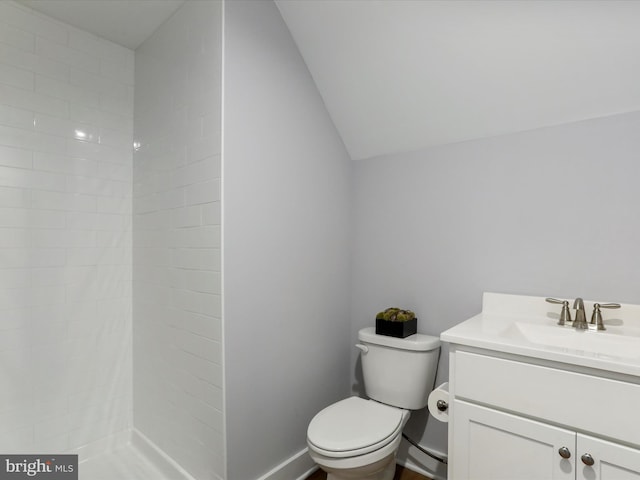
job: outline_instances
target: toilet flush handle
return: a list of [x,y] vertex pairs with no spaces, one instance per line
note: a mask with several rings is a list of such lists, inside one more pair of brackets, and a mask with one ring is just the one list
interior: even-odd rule
[[360,344],[355,344],[355,347],[359,349],[364,353],[367,353],[369,349],[368,348],[366,345]]

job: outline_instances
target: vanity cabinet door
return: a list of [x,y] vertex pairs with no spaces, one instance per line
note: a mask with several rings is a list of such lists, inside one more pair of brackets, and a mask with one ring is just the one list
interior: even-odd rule
[[[576,433],[571,431],[454,399],[452,434],[449,447],[450,453],[449,477],[453,480],[575,480],[576,476],[575,467],[576,457],[575,453]],[[569,457],[563,459],[560,452]]]
[[[577,479],[582,480],[640,480],[640,450],[635,449],[585,435],[577,434],[577,457],[576,461],[577,471]],[[584,460],[590,464],[593,460],[593,465],[586,465],[582,459],[585,454]]]

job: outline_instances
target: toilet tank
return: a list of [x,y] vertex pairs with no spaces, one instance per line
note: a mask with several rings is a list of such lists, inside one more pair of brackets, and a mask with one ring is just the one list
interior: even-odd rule
[[440,340],[436,337],[420,334],[415,334],[405,338],[376,335],[374,326],[360,330],[358,335],[365,390],[368,397],[374,400],[393,406],[411,410],[416,410],[424,408],[434,385],[440,350]]

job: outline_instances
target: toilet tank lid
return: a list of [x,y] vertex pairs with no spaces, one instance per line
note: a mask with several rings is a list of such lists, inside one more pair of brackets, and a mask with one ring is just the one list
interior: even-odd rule
[[375,334],[375,327],[368,327],[360,330],[358,334],[358,339],[363,342],[367,343],[380,345],[400,349],[414,351],[428,351],[436,349],[440,346],[440,341],[438,337],[421,334],[416,334],[403,338]]

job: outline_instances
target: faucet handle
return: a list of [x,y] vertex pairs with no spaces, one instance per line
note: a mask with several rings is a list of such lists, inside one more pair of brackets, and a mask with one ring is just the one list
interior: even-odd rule
[[617,303],[608,303],[604,304],[595,304],[599,306],[599,308],[607,308],[614,309],[621,308],[621,305]]
[[569,302],[566,300],[561,300],[553,298],[548,298],[544,299],[549,303],[556,304],[561,304],[562,308],[559,320],[557,324],[562,326],[568,322],[572,322],[571,315],[570,317]]
[[603,304],[595,303],[590,323],[592,325],[596,325],[597,330],[606,330],[603,323],[602,315],[600,309],[605,308],[615,309],[621,307],[621,305],[616,303],[609,303]]

